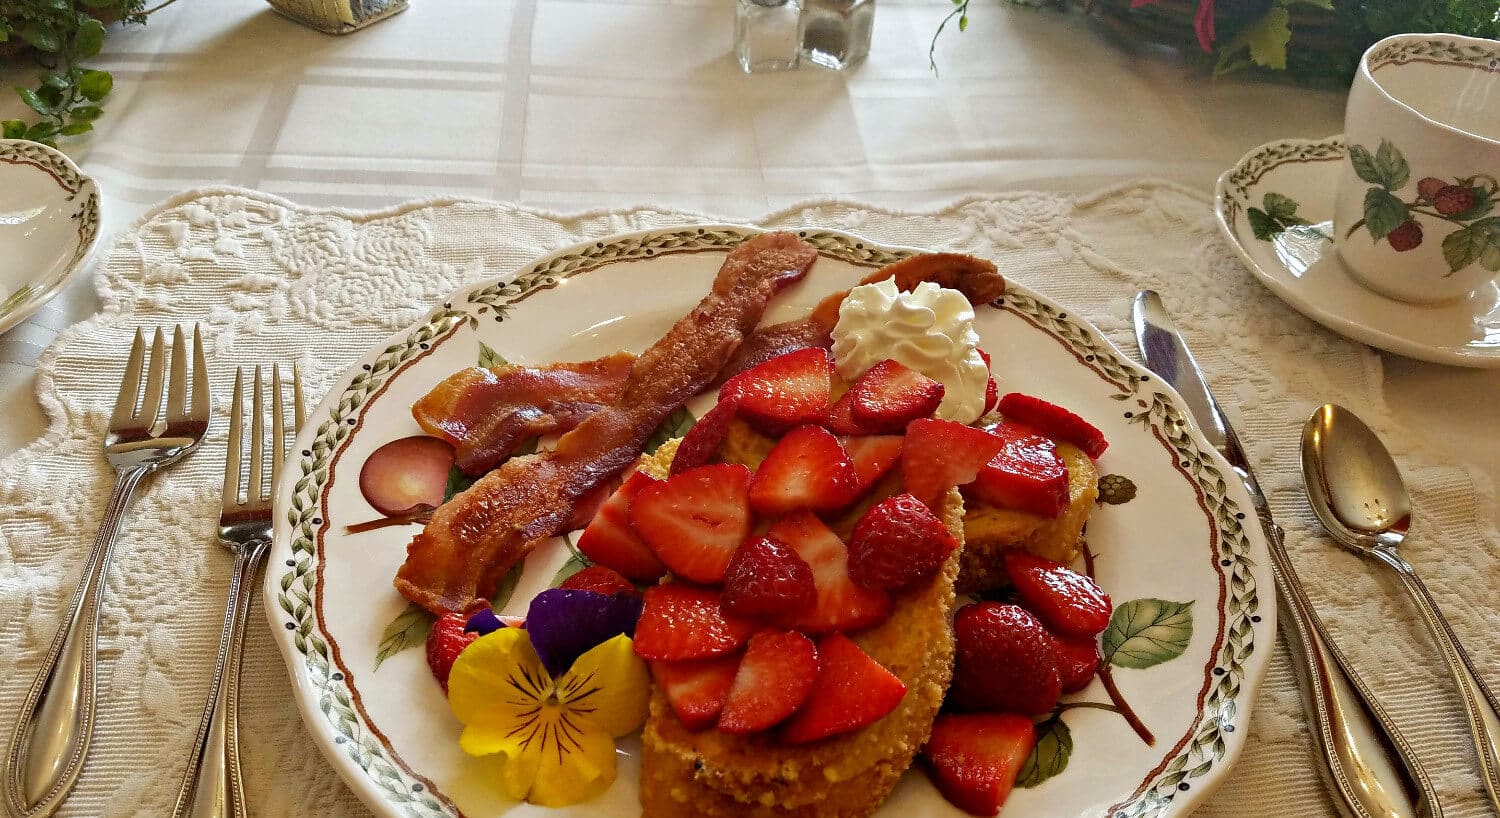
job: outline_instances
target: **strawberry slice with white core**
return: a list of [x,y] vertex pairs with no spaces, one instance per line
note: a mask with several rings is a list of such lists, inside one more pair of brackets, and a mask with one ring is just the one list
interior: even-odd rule
[[978,498],[991,505],[1020,510],[1048,517],[1058,517],[1069,506],[1069,477],[1066,465],[1057,452],[1055,443],[1026,426],[1009,421],[987,428],[990,433],[1003,441],[1003,449],[980,470],[970,489]]
[[835,366],[828,352],[819,348],[806,348],[778,356],[733,377],[722,386],[719,394],[720,400],[736,395],[740,400],[740,412],[752,425],[773,435],[802,424],[826,422],[830,406],[830,389]]
[[695,468],[643,487],[629,505],[629,518],[632,526],[666,567],[681,578],[697,583],[714,584],[720,581],[734,551],[749,535],[752,523],[749,499],[751,471],[743,465],[719,464]]
[[806,701],[818,676],[819,662],[816,647],[812,640],[799,632],[768,629],[758,633],[750,639],[718,721],[719,730],[727,733],[741,735],[764,731],[786,719]]
[[894,360],[888,359],[876,364],[859,377],[849,392],[852,398],[851,415],[856,422],[875,432],[899,432],[912,420],[929,416],[936,410],[944,395],[944,385]]
[[975,480],[981,468],[996,456],[1004,446],[1002,440],[982,430],[952,421],[933,419],[918,419],[908,425],[901,459],[904,488],[935,511],[943,494],[953,487],[967,484]]
[[901,456],[904,440],[902,435],[861,435],[839,438],[854,466],[857,479],[856,496],[862,495],[895,467]]
[[650,663],[653,680],[660,687],[677,717],[689,730],[698,731],[713,725],[717,722],[737,673],[740,660],[738,653],[709,659],[681,661],[659,661]]
[[843,507],[855,499],[858,486],[858,477],[854,465],[836,437],[821,426],[805,425],[792,430],[773,447],[757,470],[750,486],[750,502],[753,509],[762,515],[780,515],[803,509],[826,511]]
[[790,547],[812,568],[816,599],[812,609],[778,618],[781,625],[813,633],[859,630],[883,623],[891,614],[892,604],[889,594],[883,590],[862,588],[850,579],[848,549],[839,537],[813,514],[804,511],[795,513],[776,522],[767,533],[767,537]]
[[720,595],[712,590],[675,582],[651,587],[645,592],[641,616],[637,623],[634,639],[634,649],[637,655],[649,661],[704,659],[729,653],[744,645],[757,627],[753,621],[726,614],[722,611]]
[[790,743],[806,743],[860,729],[880,719],[897,707],[906,693],[906,685],[843,634],[835,633],[822,637],[817,646],[821,666],[806,702],[784,725],[780,736]]
[[690,469],[710,463],[727,437],[731,423],[738,413],[740,400],[737,395],[729,395],[717,402],[714,407],[695,423],[684,436],[673,456],[669,474],[675,475]]
[[1030,425],[1049,437],[1076,445],[1093,459],[1099,458],[1108,449],[1108,443],[1100,430],[1076,414],[1060,406],[1038,398],[1020,393],[1010,393],[999,399],[998,409],[1007,419]]
[[651,549],[630,524],[628,513],[631,502],[642,489],[657,482],[644,473],[638,471],[631,474],[598,511],[579,537],[576,547],[593,563],[611,568],[628,578],[640,582],[655,582],[665,574],[666,569]]

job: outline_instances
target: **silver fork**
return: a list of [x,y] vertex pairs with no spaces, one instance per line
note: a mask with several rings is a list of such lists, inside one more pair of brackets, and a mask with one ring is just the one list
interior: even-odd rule
[[[178,461],[196,449],[208,428],[210,415],[209,388],[200,329],[194,326],[192,386],[188,386],[187,349],[182,326],[174,328],[169,375],[163,333],[159,327],[153,337],[143,390],[140,383],[145,352],[145,336],[137,329],[104,443],[104,456],[117,474],[115,486],[64,621],[25,700],[4,762],[6,799],[14,813],[32,818],[52,814],[67,796],[78,778],[90,745],[95,719],[96,654],[101,598],[115,539],[134,491],[147,474]],[[164,380],[166,384],[166,411],[160,419]]]
[[[248,419],[243,412],[244,370],[237,370],[232,403],[218,538],[221,545],[233,552],[235,559],[212,686],[173,813],[174,818],[240,818],[247,815],[238,748],[238,682],[246,623],[255,583],[253,579],[270,545],[273,515],[271,500],[284,457],[286,444],[286,411],[279,367],[273,366],[271,380],[270,455],[269,480],[264,479],[266,470],[263,428],[266,422],[260,366],[255,368],[252,406]],[[293,367],[291,387],[295,430],[303,423],[303,405],[300,378]],[[241,456],[243,424],[250,423],[248,487],[242,482]],[[239,500],[243,486],[245,499]]]

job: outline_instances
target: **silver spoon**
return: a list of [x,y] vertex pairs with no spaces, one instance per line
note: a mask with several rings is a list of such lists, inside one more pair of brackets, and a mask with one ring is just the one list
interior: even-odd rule
[[1453,675],[1469,725],[1492,807],[1500,814],[1500,707],[1474,669],[1474,665],[1431,595],[1410,564],[1396,552],[1407,535],[1411,518],[1411,501],[1394,460],[1374,432],[1350,411],[1329,403],[1315,411],[1304,426],[1301,450],[1305,484],[1311,508],[1336,542],[1348,550],[1373,559],[1393,569],[1412,598]]

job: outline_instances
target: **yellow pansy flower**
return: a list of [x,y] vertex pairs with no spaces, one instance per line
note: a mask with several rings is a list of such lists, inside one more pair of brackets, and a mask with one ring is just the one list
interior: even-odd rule
[[462,651],[451,669],[448,698],[453,713],[464,726],[459,745],[473,756],[499,755],[504,762],[499,781],[508,796],[550,808],[586,801],[608,789],[617,776],[614,739],[640,729],[648,715],[649,675],[646,665],[634,652],[631,638],[622,634],[611,638],[580,656],[568,671],[555,680],[546,672],[524,629],[505,627],[482,637]]

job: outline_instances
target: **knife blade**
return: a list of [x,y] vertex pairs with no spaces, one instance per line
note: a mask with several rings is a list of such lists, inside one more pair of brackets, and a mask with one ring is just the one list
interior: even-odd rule
[[1341,813],[1352,818],[1440,818],[1442,810],[1430,779],[1389,717],[1331,639],[1308,599],[1284,546],[1283,530],[1276,523],[1236,431],[1213,396],[1199,366],[1156,291],[1143,290],[1136,297],[1133,313],[1135,336],[1147,367],[1182,396],[1203,436],[1223,457],[1246,489],[1269,546],[1278,592],[1280,630],[1289,647],[1305,706],[1312,721],[1315,750],[1324,763],[1319,767]]

